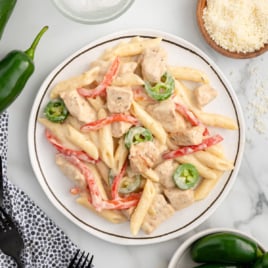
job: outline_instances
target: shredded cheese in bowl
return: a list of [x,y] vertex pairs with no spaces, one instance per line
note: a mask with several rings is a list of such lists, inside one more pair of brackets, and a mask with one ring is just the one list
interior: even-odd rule
[[207,5],[204,10],[203,15],[204,25],[211,38],[221,47],[232,52],[239,52],[246,53],[258,50],[268,43],[268,1],[266,0],[207,0]]

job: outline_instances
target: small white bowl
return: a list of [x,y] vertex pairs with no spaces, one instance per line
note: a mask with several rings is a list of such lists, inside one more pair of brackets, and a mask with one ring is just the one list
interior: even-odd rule
[[53,0],[53,2],[58,9],[67,17],[81,23],[88,24],[95,24],[107,22],[116,18],[123,14],[132,4],[135,0]]
[[225,228],[212,228],[197,233],[190,237],[182,243],[173,255],[170,261],[168,268],[192,268],[196,266],[201,264],[195,263],[192,259],[190,255],[190,250],[191,246],[194,242],[202,237],[212,233],[225,232],[237,234],[243,236],[252,240],[258,244],[263,251],[266,251],[265,247],[258,241],[256,239],[249,235],[241,231],[233,229]]

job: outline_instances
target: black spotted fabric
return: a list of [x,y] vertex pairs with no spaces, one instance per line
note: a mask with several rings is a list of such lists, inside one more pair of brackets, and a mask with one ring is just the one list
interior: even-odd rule
[[[9,181],[7,178],[7,145],[8,123],[8,116],[7,112],[0,114],[0,155],[2,156],[4,181],[3,182],[4,193],[3,206],[7,213],[11,215],[19,229],[24,240],[25,248],[20,256],[26,268],[39,268],[48,267],[63,268],[67,267],[71,259],[75,254],[77,247],[53,221],[47,217],[43,211],[20,189]],[[11,257],[7,256],[0,250],[0,268],[8,268],[17,267],[15,263]]]

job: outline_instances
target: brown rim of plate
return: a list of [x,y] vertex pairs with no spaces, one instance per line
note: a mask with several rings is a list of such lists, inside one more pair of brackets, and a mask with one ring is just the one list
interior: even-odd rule
[[245,53],[239,52],[232,52],[225,49],[220,46],[211,38],[204,25],[203,14],[203,10],[206,6],[207,2],[206,0],[198,0],[196,13],[198,26],[204,38],[211,47],[218,52],[225,56],[238,59],[243,59],[252,58],[260,55],[268,51],[268,44],[266,44],[260,49],[256,51],[252,52]]

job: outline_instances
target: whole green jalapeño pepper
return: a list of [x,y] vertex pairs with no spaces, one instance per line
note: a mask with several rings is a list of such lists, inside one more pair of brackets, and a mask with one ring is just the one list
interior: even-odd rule
[[255,263],[254,262],[253,268],[268,268],[268,252],[267,252],[262,255],[264,256],[261,256],[260,259],[259,257]]
[[235,265],[247,264],[255,262],[259,257],[263,255],[262,251],[259,247],[254,241],[243,236],[238,235],[230,232],[220,232],[205,236],[196,241],[193,245],[191,249],[191,254],[192,258],[195,262],[202,263],[214,263],[216,262],[224,264],[237,264]]
[[6,25],[12,13],[17,1],[15,0],[0,0],[0,40],[2,36]]
[[24,51],[15,50],[8,53],[0,62],[0,113],[4,111],[16,98],[21,92],[29,78],[34,71],[34,62],[33,62],[35,50],[44,32],[48,30],[48,26],[43,27],[34,40],[30,48],[23,52]]
[[203,264],[201,265],[193,267],[196,268],[242,268],[244,267],[240,265],[230,264]]

